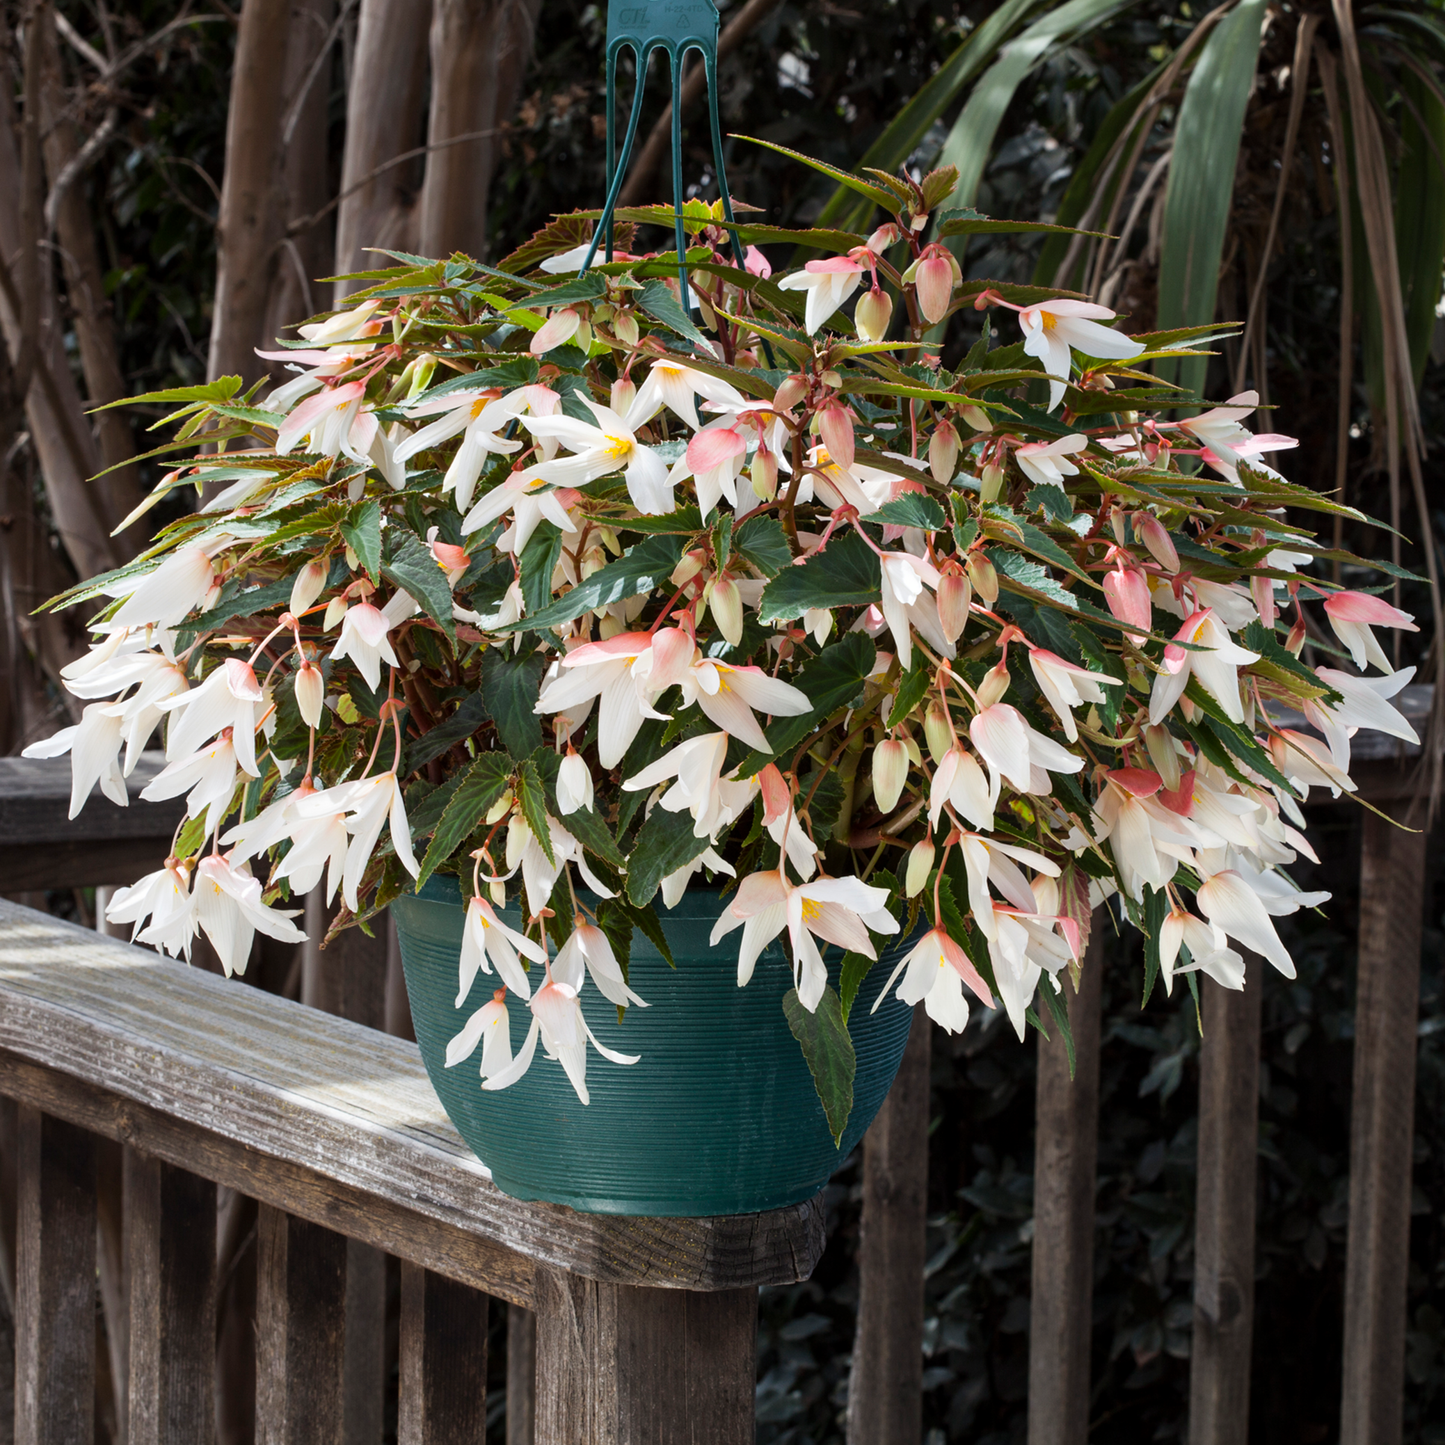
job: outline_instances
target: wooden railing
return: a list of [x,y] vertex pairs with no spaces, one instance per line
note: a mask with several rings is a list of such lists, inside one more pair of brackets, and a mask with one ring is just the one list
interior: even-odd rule
[[[259,1200],[258,1441],[341,1441],[347,1277],[344,1235],[402,1259],[401,1441],[480,1441],[485,1404],[486,1296],[535,1311],[535,1345],[520,1310],[509,1333],[509,1441],[544,1444],[751,1441],[756,1286],[806,1278],[824,1243],[818,1205],[736,1220],[612,1219],[510,1200],[494,1188],[439,1109],[413,1044],[157,958],[17,906],[0,903],[0,1092],[22,1104],[18,1151],[17,1440],[42,1445],[88,1440],[95,1359],[95,1135],[127,1144],[130,1445],[211,1439],[216,1183]],[[1341,1445],[1392,1445],[1401,1435],[1417,994],[1426,836],[1367,813],[1363,833]],[[1262,961],[1253,961],[1255,986],[1234,994],[1204,982],[1190,1445],[1235,1445],[1248,1439]],[[1029,1445],[1080,1445],[1087,1438],[1102,926],[1072,1011],[1078,1075],[1071,1082],[1060,1042],[1039,1043]],[[894,1090],[865,1142],[859,1326],[848,1405],[849,1445],[916,1445],[919,1438],[929,1033],[920,1018]],[[7,888],[128,881],[163,858],[175,819],[158,808],[92,809],[74,825],[63,822],[69,782],[60,768],[0,762],[0,861],[15,861]],[[1418,801],[1391,739],[1358,735],[1355,775],[1372,806],[1423,827]],[[1403,710],[1423,721],[1430,693],[1409,688]]]

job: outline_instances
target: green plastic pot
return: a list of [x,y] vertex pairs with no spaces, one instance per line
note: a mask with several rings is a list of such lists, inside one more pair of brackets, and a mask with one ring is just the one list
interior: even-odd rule
[[[913,1014],[893,996],[869,1013],[902,947],[896,943],[867,974],[849,1016],[857,1058],[853,1111],[839,1146],[833,1142],[807,1067],[781,1008],[792,976],[780,942],[765,951],[747,988],[736,986],[737,933],[713,947],[708,941],[723,902],[716,890],[691,889],[674,910],[658,909],[676,969],[638,932],[631,944],[630,985],[651,1007],[628,1009],[624,1021],[589,980],[582,990],[583,1014],[602,1043],[642,1059],[628,1067],[610,1064],[589,1048],[587,1080],[591,1103],[582,1105],[559,1065],[539,1050],[527,1074],[509,1089],[484,1093],[478,1074],[479,1053],[450,1069],[445,1067],[446,1044],[500,983],[496,975],[480,973],[462,1009],[455,1008],[464,911],[456,879],[433,875],[418,895],[402,895],[392,905],[417,1040],[433,1086],[455,1126],[503,1191],[519,1199],[551,1201],[587,1212],[630,1215],[699,1216],[756,1212],[800,1203],[820,1190],[875,1117],[898,1070]],[[519,1048],[530,1017],[521,999],[510,1005],[513,1048]]]

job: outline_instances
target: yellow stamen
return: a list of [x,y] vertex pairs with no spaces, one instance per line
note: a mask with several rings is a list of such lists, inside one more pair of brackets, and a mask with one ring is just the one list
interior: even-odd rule
[[804,920],[810,920],[819,916],[822,910],[820,904],[810,899],[803,899],[801,907],[801,912]]

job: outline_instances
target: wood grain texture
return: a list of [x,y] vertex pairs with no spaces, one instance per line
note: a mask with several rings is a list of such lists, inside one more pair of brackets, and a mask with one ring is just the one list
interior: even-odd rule
[[1413,1147],[1413,1117],[1423,899],[1427,834],[1405,831],[1370,813],[1363,821],[1358,981],[1353,1086],[1340,1445],[1397,1445],[1402,1436],[1405,1337]]
[[65,1122],[28,1108],[20,1111],[18,1135],[18,1234],[16,1327],[15,1439],[18,1445],[73,1445],[93,1439],[96,1329],[96,1156],[93,1136]]
[[130,1365],[128,1445],[167,1445],[180,1441],[209,1445],[215,1438],[214,1392],[216,1317],[216,1187],[211,1181],[131,1150],[127,1163],[126,1233],[129,1271]]
[[899,1074],[864,1140],[858,1317],[848,1395],[846,1426],[848,1445],[915,1445],[922,1433],[922,1351],[928,1167],[929,1082],[932,1026],[921,1004],[917,1006]]
[[344,1438],[347,1445],[381,1445],[384,1429],[384,1411],[387,1374],[385,1321],[386,1305],[386,1254],[375,1248],[350,1238],[346,1246],[344,1393]]
[[754,1438],[754,1391],[757,1302],[756,1288],[709,1293],[645,1289],[602,1283],[541,1266],[537,1278],[537,1364],[536,1443],[546,1445],[751,1445]]
[[257,1240],[257,1358],[256,1445],[343,1445],[343,1367],[346,1240],[333,1232],[263,1204],[259,1212]]
[[507,1328],[506,1445],[534,1445],[536,1405],[536,1350],[537,1324],[535,1311],[512,1304],[508,1309]]
[[419,1266],[401,1263],[400,1359],[398,1445],[460,1445],[464,1442],[483,1442],[486,1434],[486,1405],[488,1297],[479,1291],[441,1277]]
[[806,1279],[823,1247],[820,1201],[759,1215],[693,1219],[626,1218],[579,1214],[562,1206],[516,1201],[502,1194],[459,1138],[431,1089],[415,1045],[184,966],[10,903],[0,903],[0,1091],[260,1199],[507,1300],[530,1306],[534,1261],[600,1280],[684,1290],[728,1289]]
[[1048,1041],[1038,1038],[1036,1103],[1035,1184],[1029,1359],[1028,1445],[1083,1445],[1088,1433],[1097,1139],[1098,1130],[1100,1021],[1106,921],[1096,915],[1081,971],[1079,991],[1069,999],[1069,1014],[1076,1055],[1075,1075],[1071,1080],[1066,1048],[1057,1028]]
[[1190,1445],[1233,1445],[1248,1439],[1255,1268],[1256,1175],[1261,1008],[1266,960],[1248,955],[1246,987],[1241,991],[1228,990],[1201,978],[1203,1033],[1200,1070],[1193,1341],[1190,1374]]

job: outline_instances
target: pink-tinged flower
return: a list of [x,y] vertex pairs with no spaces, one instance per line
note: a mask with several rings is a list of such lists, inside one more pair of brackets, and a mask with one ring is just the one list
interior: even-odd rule
[[1259,661],[1259,655],[1237,645],[1209,608],[1194,613],[1175,635],[1175,642],[1187,642],[1202,650],[1186,650],[1172,644],[1165,650],[1163,670],[1154,677],[1150,703],[1150,723],[1157,726],[1162,723],[1183,694],[1191,673],[1234,723],[1242,724],[1244,720],[1243,705],[1240,697],[1237,668]]
[[284,943],[303,943],[306,937],[290,920],[299,910],[283,911],[266,906],[262,901],[262,887],[243,862],[233,867],[227,855],[207,855],[197,866],[192,903],[199,926],[215,949],[227,977],[244,974],[256,931]]
[[1140,633],[1148,633],[1152,628],[1152,609],[1150,588],[1145,573],[1135,568],[1125,567],[1121,561],[1117,567],[1105,574],[1103,585],[1106,603],[1112,615]]
[[625,791],[647,791],[675,776],[676,781],[659,799],[657,804],[669,812],[687,812],[694,818],[694,835],[699,838],[715,838],[721,828],[735,820],[756,795],[758,785],[752,780],[723,779],[722,770],[726,764],[728,733],[714,732],[683,741],[622,784]]
[[332,662],[338,662],[349,658],[361,673],[373,691],[379,686],[382,661],[393,667],[399,666],[398,660],[389,640],[388,632],[416,608],[408,594],[398,592],[385,609],[379,609],[367,602],[362,602],[348,608],[343,618],[340,636],[331,654]]
[[665,404],[695,432],[701,426],[696,407],[696,398],[732,409],[745,408],[749,403],[731,384],[697,369],[669,360],[654,360],[626,413],[620,413],[634,429],[651,420]]
[[211,558],[231,541],[225,537],[202,545],[184,547],[173,553],[157,568],[138,582],[128,578],[106,586],[108,595],[126,598],[109,620],[96,626],[96,630],[114,632],[133,627],[154,626],[161,629],[172,628],[194,611],[203,611],[213,604],[221,585]]
[[253,778],[260,775],[255,755],[254,734],[265,704],[262,690],[252,667],[246,662],[232,657],[213,670],[199,687],[172,696],[157,704],[161,711],[171,714],[166,751],[168,761],[191,754],[226,728],[231,729],[239,766]]
[[891,297],[876,282],[859,300],[855,309],[855,323],[860,334],[865,341],[876,343],[886,340],[893,313],[893,303]]
[[1070,742],[1077,741],[1077,729],[1072,710],[1085,704],[1101,704],[1106,702],[1103,686],[1123,686],[1122,680],[1071,663],[1044,649],[1034,649],[1029,654],[1030,667],[1036,682],[1056,713]]
[[[601,695],[598,728],[598,760],[605,770],[619,764],[646,717],[666,718],[652,707],[652,699],[661,688],[653,678],[653,651],[662,636],[677,629],[663,629],[654,635],[638,632],[622,633],[597,643],[583,644],[563,658],[557,676],[544,684],[535,709],[538,714],[569,712]],[[686,639],[687,650],[691,651],[691,639]]]
[[878,744],[874,751],[872,761],[872,778],[875,802],[884,815],[891,813],[897,804],[907,780],[910,761],[906,744],[899,739],[889,738]]
[[1388,701],[1399,693],[1414,677],[1416,669],[1411,666],[1379,678],[1358,677],[1337,669],[1316,667],[1316,674],[1324,684],[1342,695],[1342,702],[1332,706],[1316,698],[1303,702],[1304,715],[1324,736],[1329,743],[1335,765],[1348,770],[1350,758],[1349,741],[1355,730],[1362,727],[1418,744],[1421,739],[1403,714]]
[[1310,786],[1327,788],[1336,799],[1343,792],[1356,792],[1356,785],[1346,771],[1331,758],[1327,743],[1286,727],[1272,733],[1268,740],[1269,752],[1277,768],[1307,796]]
[[[425,393],[404,408],[408,417],[439,417],[400,442],[395,451],[396,462],[403,463],[461,433],[464,440],[448,466],[441,492],[455,492],[458,511],[465,513],[470,506],[480,474],[489,456],[516,453],[522,443],[499,435],[524,409],[521,398],[499,396],[495,389],[467,388],[432,397]],[[537,398],[537,407],[544,415],[560,406],[560,399],[550,389],[539,387],[526,390],[547,393],[552,403]]]
[[984,936],[992,938],[995,925],[994,902],[989,887],[991,882],[1014,908],[1031,913],[1037,907],[1033,889],[1016,863],[1021,862],[1048,877],[1058,877],[1060,870],[1058,865],[1034,850],[973,834],[963,834],[959,842],[965,863],[970,905]]
[[853,466],[855,455],[854,425],[852,412],[844,402],[835,398],[820,408],[817,414],[819,434],[832,459],[842,468],[849,469]]
[[744,930],[739,959],[738,986],[747,985],[760,952],[787,927],[792,948],[794,981],[804,1008],[814,1012],[826,986],[828,973],[814,940],[815,936],[844,949],[877,958],[868,930],[890,934],[898,931],[899,924],[885,910],[887,890],[866,885],[856,878],[820,878],[795,887],[779,869],[753,873],[742,880],[732,905],[724,910],[710,937],[713,944],[741,924]]
[[1340,591],[1325,599],[1324,606],[1332,628],[1349,651],[1356,666],[1363,672],[1370,663],[1386,674],[1395,671],[1371,631],[1371,626],[1386,626],[1414,632],[1419,632],[1412,615],[1399,610],[1375,595],[1351,591]]
[[309,610],[319,599],[328,579],[329,565],[325,558],[313,558],[301,568],[293,582],[288,609],[295,616],[299,618]]
[[931,563],[910,553],[890,551],[880,555],[881,600],[880,608],[895,642],[900,663],[906,669],[912,664],[912,620],[909,609],[920,602],[925,583],[934,589],[939,585],[940,575]]
[[[1160,776],[1146,769],[1126,768],[1111,772],[1095,806],[1096,842],[1110,841],[1123,892],[1137,901],[1142,900],[1145,886],[1160,890],[1176,873],[1180,853],[1204,843],[1216,844],[1225,841],[1198,828],[1193,829],[1163,791]],[[1191,775],[1189,813],[1193,812]]]
[[[296,406],[278,428],[275,450],[277,456],[286,456],[305,439],[307,454],[332,457],[344,452],[355,460],[367,461],[371,437],[363,434],[361,423],[365,384],[359,380],[319,391]],[[370,432],[375,426],[374,415],[364,430]]]
[[746,249],[744,256],[745,269],[751,274],[763,279],[771,278],[772,272],[771,265],[765,256],[760,252],[756,246],[750,245]]
[[320,668],[310,661],[303,661],[296,671],[294,679],[294,695],[300,715],[309,728],[316,728],[320,724],[324,702],[324,678]]
[[941,485],[947,485],[955,475],[961,444],[959,433],[953,423],[945,417],[939,421],[930,440],[928,451],[928,458],[931,475]]
[[[556,439],[573,454],[540,463],[516,475],[513,481],[518,488],[543,483],[579,487],[611,473],[623,472],[632,503],[644,514],[654,515],[673,511],[675,505],[667,467],[654,450],[638,441],[635,434],[639,426],[641,392],[626,418],[584,396],[583,400],[596,417],[595,424],[560,414],[523,420],[535,437]],[[494,489],[472,509],[462,531],[470,532],[505,512],[510,504]]]
[[690,476],[694,479],[701,517],[706,520],[724,497],[733,507],[737,507],[737,479],[746,465],[749,438],[733,417],[725,417],[711,423],[692,437],[684,454],[674,465],[668,475],[669,488],[674,488]]
[[991,792],[997,797],[1000,776],[1021,793],[1048,794],[1051,789],[1047,772],[1076,773],[1083,769],[1085,762],[1051,739],[1033,729],[1019,712],[1009,704],[998,703],[979,712],[970,722],[970,738],[992,773]]
[[60,730],[49,738],[27,746],[21,755],[28,758],[51,758],[71,753],[72,785],[68,817],[72,820],[78,816],[97,781],[106,797],[120,806],[128,806],[128,796],[119,760],[119,753],[122,742],[122,719],[105,703],[92,703],[84,709],[80,723]]
[[484,1080],[502,1073],[512,1062],[509,1015],[505,1002],[506,989],[499,989],[488,1003],[469,1017],[460,1033],[448,1042],[444,1066],[449,1068],[471,1057],[479,1042],[483,1048],[479,1074]]
[[912,268],[919,308],[929,325],[936,325],[944,319],[951,305],[954,287],[962,277],[958,263],[946,246],[935,243],[924,248],[919,259]]
[[994,827],[994,811],[998,796],[998,774],[990,783],[976,759],[959,745],[955,744],[949,748],[935,771],[931,786],[929,815],[931,828],[936,828],[945,803],[949,804],[978,828],[988,831]]
[[1178,573],[1180,565],[1177,550],[1168,531],[1153,513],[1141,511],[1134,514],[1132,520],[1135,534],[1144,544],[1154,558],[1168,574]]
[[142,790],[141,797],[147,801],[165,800],[187,792],[187,813],[192,819],[206,814],[205,831],[209,835],[219,826],[232,799],[238,775],[237,755],[231,734],[223,734],[192,754],[172,761]]
[[529,348],[533,355],[541,355],[573,339],[583,328],[584,320],[579,311],[572,306],[554,310],[549,318],[532,337]]
[[1200,909],[1210,923],[1241,944],[1266,958],[1286,977],[1295,978],[1296,972],[1291,957],[1278,937],[1269,915],[1259,898],[1238,871],[1226,870],[1207,878],[1197,890],[1196,899]]
[[116,889],[106,909],[106,917],[111,923],[133,923],[132,940],[157,947],[170,956],[188,958],[197,927],[189,890],[190,871],[187,863],[170,858],[162,869],[144,876],[133,885]]
[[936,592],[939,623],[942,633],[950,644],[956,643],[966,627],[972,604],[972,588],[967,577],[956,570],[942,571]]
[[1260,405],[1258,391],[1248,390],[1230,398],[1226,404],[1174,423],[1157,423],[1157,429],[1161,431],[1176,429],[1200,445],[1202,457],[1209,465],[1234,484],[1239,485],[1237,468],[1254,456],[1267,452],[1292,448],[1298,445],[1297,439],[1275,434],[1252,435],[1240,422]]
[[876,1012],[901,972],[907,971],[897,990],[897,999],[911,1006],[923,1001],[927,1015],[950,1033],[960,1032],[967,1026],[969,1011],[963,988],[964,982],[986,1006],[993,1006],[992,994],[963,949],[939,926],[929,931],[897,965],[874,1004],[872,1011]]
[[813,334],[844,304],[857,288],[866,272],[864,266],[844,255],[807,262],[803,271],[786,275],[777,283],[780,289],[806,292],[805,327],[808,334]]
[[1129,359],[1142,354],[1144,344],[1098,322],[1116,319],[1116,313],[1102,305],[1058,297],[1023,308],[1019,314],[1026,354],[1040,359],[1050,379],[1049,411],[1057,407],[1063,398],[1067,379],[1071,373],[1071,348],[1093,358],[1112,360]]
[[449,586],[453,587],[468,570],[472,559],[464,547],[439,540],[439,527],[433,527],[428,530],[426,542],[438,566],[447,576]]
[[589,1041],[605,1059],[620,1065],[636,1064],[641,1056],[628,1056],[612,1051],[599,1042],[585,1020],[575,988],[563,981],[550,979],[531,998],[532,1023],[521,1048],[511,1063],[483,1081],[483,1089],[493,1091],[508,1087],[522,1077],[531,1065],[539,1035],[547,1053],[561,1063],[581,1102],[585,1105],[590,1102],[586,1083],[586,1046]]
[[1024,444],[1016,448],[1014,454],[1019,466],[1032,481],[1040,485],[1065,486],[1064,477],[1078,475],[1078,468],[1068,460],[1069,456],[1086,450],[1089,438],[1082,434],[1071,434],[1047,443],[1037,442]]
[[800,716],[810,711],[811,703],[801,690],[773,677],[757,666],[735,666],[710,658],[697,658],[679,680],[687,703],[696,703],[705,715],[727,733],[756,748],[768,747],[766,736],[754,716],[754,709],[771,716],[785,717]]
[[[303,325],[298,328],[299,335],[317,348],[374,337],[383,329],[384,321],[375,314],[382,304],[381,298],[368,298],[352,308],[341,311],[320,322]],[[294,350],[280,353],[284,358],[298,355]]]
[[628,985],[606,934],[595,925],[583,923],[577,926],[558,952],[552,964],[553,977],[580,991],[584,978],[584,966],[598,989],[609,1001],[619,1007],[631,1005],[648,1006]]
[[456,1007],[462,1007],[470,993],[479,970],[490,973],[493,963],[505,986],[525,999],[530,998],[531,990],[527,975],[519,960],[519,955],[545,965],[548,957],[541,945],[511,927],[498,917],[490,903],[478,893],[468,903],[459,962],[459,985]]
[[[1161,971],[1167,994],[1171,994],[1175,974],[1197,971],[1205,973],[1223,987],[1237,991],[1244,987],[1245,961],[1239,953],[1227,947],[1227,939],[1222,930],[1209,926],[1176,905],[1166,916],[1160,930],[1159,946]],[[1189,948],[1191,961],[1187,966],[1176,966],[1181,943]]]

